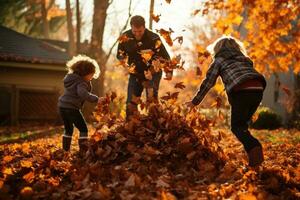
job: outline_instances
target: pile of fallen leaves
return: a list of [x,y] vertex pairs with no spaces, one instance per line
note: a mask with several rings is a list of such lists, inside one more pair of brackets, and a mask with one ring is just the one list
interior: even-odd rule
[[74,147],[72,153],[66,153],[61,150],[61,135],[56,137],[18,144],[3,145],[0,150],[1,162],[0,185],[0,198],[5,199],[146,199],[220,199],[224,198],[233,199],[296,199],[300,197],[300,166],[299,143],[293,144],[275,144],[263,141],[265,152],[265,162],[259,172],[247,168],[245,154],[240,144],[229,131],[217,130],[214,125],[216,121],[211,121],[195,110],[189,112],[175,102],[179,93],[169,93],[162,97],[159,104],[154,102],[146,103],[137,98],[139,110],[127,123],[113,112],[111,107],[116,99],[116,94],[112,93],[96,108],[95,117],[98,121],[89,142],[89,149],[84,155],[78,154]]
[[[109,195],[106,197],[127,199],[131,197],[137,196],[141,199],[153,198],[157,198],[160,193],[163,189],[172,189],[172,193],[179,197],[185,197],[189,192],[190,188],[204,181],[211,181],[218,175],[218,171],[224,166],[224,159],[214,137],[209,134],[209,127],[212,123],[204,118],[196,118],[187,122],[186,117],[180,114],[177,106],[172,106],[166,102],[160,105],[154,103],[145,108],[148,112],[147,115],[141,115],[133,117],[129,122],[120,124],[114,124],[109,128],[105,125],[101,125],[92,137],[90,148],[83,160],[85,168],[77,169],[82,171],[81,176],[76,176],[77,172],[71,175],[73,181],[80,183],[89,178],[89,185],[80,185],[80,188],[85,188],[85,195],[89,194],[92,195],[95,187],[92,183],[99,184],[108,187]],[[109,113],[105,113],[105,106],[101,105],[99,113],[103,117],[110,122]],[[190,123],[194,123],[195,130],[191,128]]]

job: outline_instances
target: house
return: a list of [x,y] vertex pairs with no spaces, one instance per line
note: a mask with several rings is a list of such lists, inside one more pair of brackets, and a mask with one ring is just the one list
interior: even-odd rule
[[69,57],[65,49],[46,41],[30,37],[14,31],[0,25],[0,125],[9,124],[18,124],[18,123],[32,120],[36,121],[57,120],[58,116],[57,109],[57,99],[59,95],[63,90],[62,80],[66,72],[65,64]]
[[285,126],[289,121],[292,116],[294,110],[293,109],[293,104],[295,99],[293,99],[292,93],[297,89],[297,75],[293,72],[294,71],[290,68],[288,72],[277,72],[266,78],[267,82],[267,86],[265,90],[264,95],[262,102],[262,105],[270,108],[274,111],[281,117],[282,121],[282,122]]

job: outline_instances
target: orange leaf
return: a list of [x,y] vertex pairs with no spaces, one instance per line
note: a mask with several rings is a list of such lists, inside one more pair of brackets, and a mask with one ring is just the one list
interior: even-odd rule
[[21,167],[28,168],[32,167],[32,162],[29,160],[21,160]]
[[123,43],[128,42],[128,41],[133,39],[134,38],[129,38],[126,34],[122,34],[118,39],[119,43]]
[[136,73],[136,69],[135,71],[136,66],[133,64],[131,64],[128,68],[128,72],[132,74]]
[[140,52],[141,56],[143,59],[144,63],[146,63],[151,59],[154,54],[155,53],[151,50],[141,50]]
[[159,29],[161,30],[156,30],[165,40],[169,46],[173,46],[173,42],[171,36],[172,31],[173,33],[172,29],[168,29],[170,30],[168,31],[164,29]]
[[34,177],[34,175],[35,175],[33,171],[32,171],[28,173],[23,176],[23,178],[26,182],[31,183],[33,181]]
[[157,40],[155,44],[155,49],[161,48],[160,47],[162,43],[161,40]]
[[3,162],[6,163],[11,162],[9,161],[13,160],[13,157],[9,155],[8,155],[3,158]]
[[156,22],[159,22],[161,14],[160,16],[160,14],[158,15],[151,14],[151,18]]
[[13,173],[12,169],[10,168],[4,168],[2,171],[3,174],[12,175]]

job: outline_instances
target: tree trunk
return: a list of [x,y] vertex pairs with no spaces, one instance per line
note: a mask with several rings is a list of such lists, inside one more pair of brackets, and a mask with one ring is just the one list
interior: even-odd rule
[[76,43],[77,41],[76,45],[77,53],[79,53],[80,46],[81,34],[81,22],[80,9],[80,5],[79,0],[76,0],[76,17],[77,25],[76,29],[77,33],[76,34],[77,38]]
[[150,12],[149,17],[149,29],[152,30],[152,26],[153,22],[152,16],[154,13],[154,6],[155,0],[150,0],[150,9],[149,14]]
[[69,45],[68,52],[70,56],[76,55],[75,54],[76,50],[75,49],[75,43],[74,36],[73,32],[74,34],[74,29],[72,23],[72,13],[70,4],[70,0],[66,0],[66,4],[67,20],[68,35],[69,39]]
[[[104,91],[104,85],[106,69],[105,62],[105,54],[102,48],[105,23],[106,18],[107,14],[106,12],[109,6],[110,2],[109,0],[94,0],[94,8],[93,23],[91,39],[89,56],[95,59],[98,63],[100,67],[101,72],[99,77],[97,80],[93,80],[93,91],[91,91],[99,96],[103,96],[105,92]],[[95,105],[90,103],[90,104],[86,103],[83,112],[85,117],[87,121],[92,121],[93,119],[91,116],[92,112],[94,109]]]
[[95,86],[96,92],[99,96],[103,96],[104,94],[104,86],[106,67],[104,62],[105,54],[102,48],[103,42],[103,38],[105,23],[107,13],[106,13],[109,6],[109,0],[94,0],[94,7],[93,24],[91,40],[91,46],[90,53],[93,58],[97,61],[100,67],[101,73],[96,85]]
[[41,10],[42,18],[43,28],[44,38],[48,38],[46,39],[50,38],[49,35],[49,23],[47,17],[46,1],[47,0],[42,0],[41,5]]

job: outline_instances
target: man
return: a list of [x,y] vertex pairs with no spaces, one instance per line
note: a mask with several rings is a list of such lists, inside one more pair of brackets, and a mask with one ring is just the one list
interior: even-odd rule
[[[132,17],[130,23],[131,29],[122,34],[126,38],[125,41],[119,41],[117,56],[118,60],[127,62],[128,66],[134,67],[134,72],[130,73],[129,78],[127,94],[126,109],[126,116],[127,120],[137,109],[137,103],[134,101],[135,97],[141,97],[144,88],[146,88],[146,93],[147,99],[152,98],[157,99],[159,86],[162,75],[162,70],[157,67],[162,62],[170,60],[170,57],[164,46],[161,41],[159,36],[151,31],[145,28],[145,21],[143,17],[137,15]],[[172,71],[168,71],[166,74],[166,79],[172,80]]]

